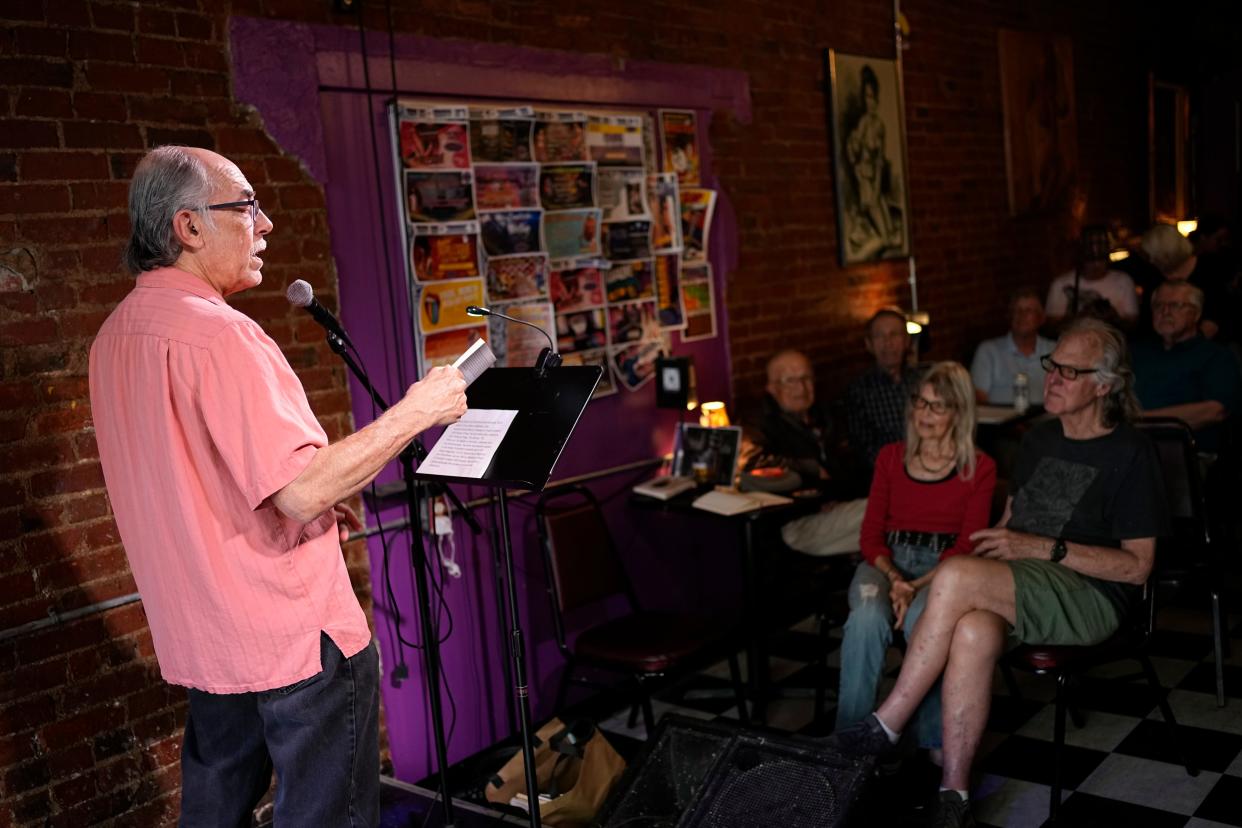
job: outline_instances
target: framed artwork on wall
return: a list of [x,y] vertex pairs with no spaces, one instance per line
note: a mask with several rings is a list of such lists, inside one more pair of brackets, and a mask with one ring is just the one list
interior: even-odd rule
[[839,255],[842,266],[884,259],[907,257],[910,252],[909,201],[904,110],[896,61],[841,53],[828,49],[824,51],[825,73],[829,80],[829,109],[832,133]]
[[1077,139],[1072,40],[1067,36],[1002,29],[997,33],[1009,193],[1010,213],[1015,216],[1041,213],[1063,206],[1070,197],[1077,179]]

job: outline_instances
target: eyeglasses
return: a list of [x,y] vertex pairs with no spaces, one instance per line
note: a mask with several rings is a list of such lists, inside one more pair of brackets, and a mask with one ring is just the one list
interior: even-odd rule
[[212,210],[220,210],[247,207],[249,208],[252,221],[257,221],[257,216],[261,209],[259,203],[258,197],[256,197],[246,200],[207,205],[205,209]]
[[1154,312],[1159,312],[1163,310],[1168,310],[1178,312],[1197,309],[1196,304],[1189,302],[1175,302],[1153,301],[1152,308]]
[[814,383],[814,375],[806,374],[799,375],[779,378],[777,384],[784,387],[791,387],[799,385],[809,385]]
[[933,401],[929,400],[919,395],[912,395],[910,399],[912,407],[916,410],[929,409],[934,415],[943,415],[951,406],[943,400]]
[[1045,355],[1040,358],[1040,363],[1044,370],[1049,373],[1056,371],[1064,379],[1070,381],[1076,380],[1081,375],[1095,373],[1100,369],[1092,368],[1078,368],[1073,366],[1060,364],[1053,360],[1051,355]]

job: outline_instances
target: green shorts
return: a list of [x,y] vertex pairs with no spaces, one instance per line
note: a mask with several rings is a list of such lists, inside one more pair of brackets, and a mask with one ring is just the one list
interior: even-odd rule
[[1091,645],[1105,640],[1120,627],[1121,614],[1117,606],[1080,574],[1062,565],[1040,560],[1023,559],[1009,562],[1015,585],[1016,621],[1010,637],[1020,643],[1060,645]]

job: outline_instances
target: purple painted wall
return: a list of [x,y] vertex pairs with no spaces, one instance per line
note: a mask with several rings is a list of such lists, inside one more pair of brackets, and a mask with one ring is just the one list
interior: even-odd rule
[[[342,320],[360,350],[375,386],[391,401],[417,376],[402,258],[404,254],[385,104],[389,95],[351,93],[365,88],[358,32],[332,27],[234,17],[230,24],[235,96],[258,109],[270,134],[325,187],[332,251],[337,266]],[[644,108],[670,107],[699,109],[704,183],[715,188],[706,136],[711,110],[727,109],[742,122],[750,118],[748,79],[741,72],[631,61],[619,67],[612,58],[400,35],[395,44],[397,86],[410,94],[493,98]],[[476,540],[459,520],[454,533],[464,577],[446,582],[445,594],[453,631],[442,650],[446,679],[457,707],[448,756],[453,762],[509,735],[505,709],[513,691],[503,683],[501,627],[496,617],[494,569],[486,533]],[[643,601],[652,606],[730,604],[737,595],[730,578],[703,579],[704,571],[735,572],[731,557],[722,567],[719,538],[647,516],[637,520],[624,506],[629,485],[652,474],[648,469],[608,476],[595,484]],[[676,412],[655,410],[653,386],[622,392],[591,403],[553,475],[555,480],[654,457],[670,450]],[[553,641],[530,500],[517,500],[511,511],[520,611],[528,645],[528,672],[536,719],[548,714],[562,661]],[[709,253],[715,269],[719,337],[674,347],[675,353],[695,356],[700,399],[732,399],[723,285],[738,258],[736,224],[726,193],[720,191]],[[411,677],[396,689],[385,679],[383,694],[396,775],[412,782],[434,769],[419,654],[406,650]],[[380,542],[374,538],[370,545],[376,625],[387,675],[397,661]],[[417,635],[407,541],[399,536],[390,542],[391,579],[407,640]],[[386,36],[368,39],[371,85],[391,89]],[[352,384],[354,420],[359,427],[374,418],[367,397]],[[482,489],[464,489],[463,500],[484,494]],[[394,509],[381,515],[387,521],[402,516]],[[370,125],[379,157],[378,181]],[[380,481],[397,477],[391,467]]]

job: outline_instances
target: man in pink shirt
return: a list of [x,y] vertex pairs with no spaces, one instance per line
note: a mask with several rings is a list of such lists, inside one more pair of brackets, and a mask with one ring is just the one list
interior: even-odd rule
[[89,354],[92,410],[108,494],[144,606],[163,677],[190,690],[182,761],[182,826],[249,825],[251,812],[278,773],[277,824],[370,826],[378,823],[378,659],[364,613],[351,589],[339,542],[360,521],[341,502],[358,492],[415,436],[430,426],[455,422],[466,410],[464,379],[454,368],[434,369],[376,422],[331,446],[310,409],[303,388],[274,342],[249,318],[225,304],[224,297],[260,284],[266,237],[274,229],[240,170],[223,156],[202,149],[167,146],[149,152],[135,171],[128,200],[133,232],[124,258],[137,284],[105,322]]

